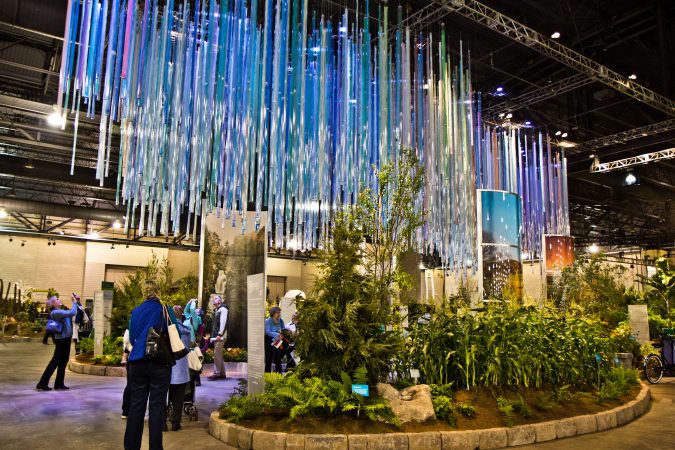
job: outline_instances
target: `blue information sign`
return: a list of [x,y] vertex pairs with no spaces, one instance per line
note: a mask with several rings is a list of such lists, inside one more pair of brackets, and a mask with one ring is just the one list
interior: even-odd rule
[[352,384],[352,392],[358,394],[362,396],[367,397],[369,396],[369,386],[365,384]]

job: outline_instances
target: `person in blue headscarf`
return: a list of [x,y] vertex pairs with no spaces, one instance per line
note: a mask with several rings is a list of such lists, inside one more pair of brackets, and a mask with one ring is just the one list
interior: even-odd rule
[[190,336],[191,342],[195,343],[197,340],[197,333],[199,328],[202,323],[201,317],[196,313],[197,305],[197,299],[193,297],[186,305],[183,312],[185,319],[183,323],[190,331]]

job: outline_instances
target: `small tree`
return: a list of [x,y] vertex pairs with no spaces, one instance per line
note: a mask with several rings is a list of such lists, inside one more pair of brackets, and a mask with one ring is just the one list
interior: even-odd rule
[[409,288],[412,281],[396,262],[412,247],[414,232],[422,223],[423,212],[416,205],[422,185],[422,173],[413,150],[405,150],[397,160],[384,166],[378,177],[378,188],[374,195],[369,189],[362,192],[355,205],[346,207],[337,213],[333,220],[331,249],[323,254],[320,266],[322,273],[315,283],[313,293],[307,300],[299,299],[300,329],[296,347],[304,365],[322,378],[339,380],[342,372],[353,373],[360,367],[366,367],[369,382],[374,383],[386,378],[392,361],[398,356],[403,344],[398,327],[400,320],[398,312],[399,294]]
[[663,301],[665,305],[666,314],[668,321],[668,327],[672,329],[672,322],[670,305],[671,301],[675,301],[675,272],[670,266],[667,259],[663,258],[660,258],[656,260],[655,264],[657,271],[655,275],[644,280],[645,284],[653,288],[653,292],[659,300]]

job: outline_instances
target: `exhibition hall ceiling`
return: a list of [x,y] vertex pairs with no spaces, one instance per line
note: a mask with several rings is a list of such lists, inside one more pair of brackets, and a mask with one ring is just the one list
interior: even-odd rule
[[[551,135],[567,133],[566,141],[577,146],[567,149],[568,160],[571,230],[578,244],[673,246],[675,223],[671,200],[675,191],[675,160],[660,161],[634,168],[637,183],[626,186],[626,170],[592,175],[588,169],[596,156],[602,163],[675,147],[675,117],[589,79],[566,66],[457,13],[443,10],[443,2],[414,1],[388,2],[390,27],[397,25],[398,6],[414,33],[438,33],[442,26],[450,47],[458,54],[460,38],[464,49],[469,51],[474,89],[483,92],[483,109],[507,112],[506,102],[514,102],[511,121],[546,128]],[[116,166],[101,187],[94,175],[99,132],[97,120],[80,120],[74,176],[68,175],[71,162],[73,129],[50,128],[47,119],[56,101],[67,0],[7,0],[0,2],[0,197],[17,202],[26,200],[36,203],[22,218],[12,214],[0,219],[0,227],[15,228],[37,228],[48,219],[56,224],[69,219],[86,229],[106,227],[94,219],[56,215],[69,213],[65,208],[52,212],[39,207],[42,203],[55,203],[65,207],[89,209],[122,215],[124,209],[115,205]],[[559,32],[558,42],[623,75],[636,75],[635,82],[671,100],[674,93],[673,2],[658,0],[639,2],[625,0],[589,1],[569,0],[533,1],[484,0],[484,4],[549,37]],[[364,14],[366,1],[310,1],[310,8],[337,21],[344,8]],[[602,138],[654,124],[663,125],[626,138],[598,142]],[[370,1],[371,27],[376,27],[385,2]],[[118,142],[119,129],[112,136],[113,150]],[[73,210],[72,215],[82,215],[81,209]],[[590,141],[596,142],[592,147],[582,145]]]

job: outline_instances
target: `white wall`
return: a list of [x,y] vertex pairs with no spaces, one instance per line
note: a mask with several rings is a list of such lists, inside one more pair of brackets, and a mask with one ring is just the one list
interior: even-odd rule
[[[198,265],[198,253],[157,247],[150,247],[119,244],[111,250],[111,244],[89,241],[56,240],[56,245],[48,245],[47,239],[39,237],[28,237],[14,236],[11,243],[8,235],[0,235],[0,278],[5,282],[5,290],[8,282],[15,283],[20,282],[25,288],[44,289],[53,288],[62,296],[68,296],[70,292],[78,292],[85,298],[93,298],[94,292],[101,289],[101,282],[105,280],[107,265],[136,267],[145,266],[154,253],[160,259],[166,256],[174,271],[174,281],[190,273],[197,275]],[[42,296],[36,298],[41,301]],[[25,245],[21,246],[22,240]]]

